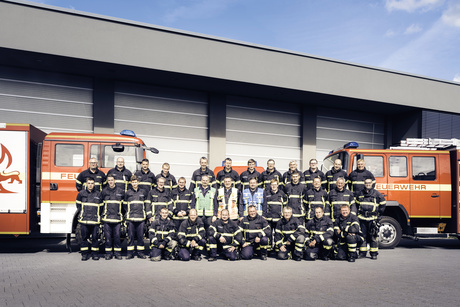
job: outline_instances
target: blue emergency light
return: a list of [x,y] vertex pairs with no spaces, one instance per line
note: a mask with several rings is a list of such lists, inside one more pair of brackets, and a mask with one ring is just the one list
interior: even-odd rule
[[133,132],[135,131],[124,129],[126,130],[122,130],[120,133],[120,135],[129,136],[136,137],[135,133]]
[[346,143],[343,147],[344,148],[358,148],[359,146],[360,145],[356,142],[348,142],[350,143]]

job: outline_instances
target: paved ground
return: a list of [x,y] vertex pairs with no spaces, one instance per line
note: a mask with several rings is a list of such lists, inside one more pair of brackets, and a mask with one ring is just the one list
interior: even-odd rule
[[392,250],[382,250],[378,260],[361,259],[354,263],[331,261],[302,262],[269,260],[265,262],[259,260],[232,262],[221,260],[211,263],[207,261],[185,263],[174,261],[155,263],[142,259],[81,262],[78,252],[68,253],[65,248],[65,241],[61,238],[34,239],[30,238],[18,239],[0,239],[0,306],[180,306],[184,305],[239,306],[297,306],[301,305],[330,306],[361,306],[365,305],[382,306],[394,305],[413,306],[458,306],[460,299],[460,240],[423,240],[419,241],[403,240],[401,246]]

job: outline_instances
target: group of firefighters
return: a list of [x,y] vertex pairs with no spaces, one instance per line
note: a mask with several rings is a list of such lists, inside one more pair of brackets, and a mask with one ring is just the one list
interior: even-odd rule
[[107,175],[98,169],[98,161],[94,157],[89,160],[89,168],[77,176],[76,186],[79,191],[76,202],[82,240],[81,247],[82,260],[99,260],[99,231],[102,222],[105,240],[105,259],[121,259],[121,230],[127,225],[127,259],[146,258],[144,239],[147,227],[150,246],[149,260],[154,261],[178,259],[184,261],[201,260],[203,254],[207,254],[208,261],[216,261],[218,252],[228,260],[251,259],[256,255],[265,261],[271,250],[278,259],[308,260],[331,259],[354,261],[367,256],[368,244],[371,259],[377,260],[379,221],[387,203],[381,193],[374,189],[375,179],[372,173],[365,168],[365,160],[357,160],[357,168],[348,175],[343,169],[341,160],[335,160],[333,168],[325,174],[318,169],[317,159],[310,160],[310,168],[303,173],[298,170],[296,161],[290,161],[288,171],[282,174],[276,170],[274,159],[267,160],[267,169],[260,173],[255,169],[256,162],[251,158],[248,162],[248,169],[239,175],[232,167],[232,160],[228,157],[224,162],[224,168],[216,175],[208,167],[208,161],[204,156],[200,160],[200,168],[194,172],[187,190],[185,177],[177,180],[169,171],[169,163],[163,163],[161,173],[156,176],[149,170],[149,160],[143,159],[140,169],[133,174],[124,166],[124,159],[120,157]]

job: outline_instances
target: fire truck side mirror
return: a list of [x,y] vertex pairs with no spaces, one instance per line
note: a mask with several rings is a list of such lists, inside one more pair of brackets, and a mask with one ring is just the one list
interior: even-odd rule
[[112,144],[112,148],[114,152],[123,152],[124,150],[124,145],[119,144],[121,143],[117,143],[113,145]]
[[151,147],[149,149],[152,153],[157,154],[159,153],[159,150],[155,148]]

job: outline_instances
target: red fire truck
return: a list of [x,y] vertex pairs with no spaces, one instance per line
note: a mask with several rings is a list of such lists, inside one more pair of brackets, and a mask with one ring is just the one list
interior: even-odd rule
[[359,145],[355,142],[348,143],[342,148],[333,151],[327,155],[323,162],[323,171],[331,169],[334,160],[338,159],[342,160],[343,169],[349,173],[356,168],[357,160],[363,158],[366,163],[366,168],[373,173],[376,179],[376,188],[385,196],[387,203],[382,221],[379,236],[380,246],[384,248],[391,248],[397,245],[403,235],[416,239],[426,237],[459,237],[459,176],[460,154],[460,141],[456,139],[447,140],[441,139],[408,139],[401,142],[401,146],[383,150],[365,149],[359,149]]
[[115,167],[117,157],[123,157],[127,168],[131,170],[138,170],[140,162],[146,157],[146,151],[159,152],[154,148],[149,148],[131,131],[125,130],[119,135],[99,134],[63,133],[46,133],[29,124],[10,124],[0,123],[0,234],[25,235],[35,232],[51,234],[66,234],[68,246],[70,246],[70,236],[76,226],[76,179],[79,173],[89,167],[88,163],[89,157],[96,157],[99,162],[99,168],[106,173],[109,169]]

